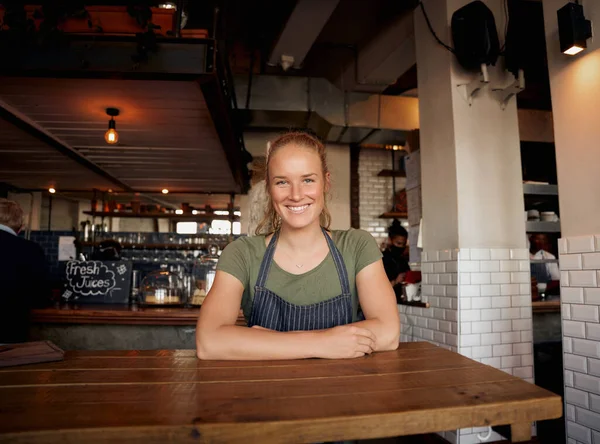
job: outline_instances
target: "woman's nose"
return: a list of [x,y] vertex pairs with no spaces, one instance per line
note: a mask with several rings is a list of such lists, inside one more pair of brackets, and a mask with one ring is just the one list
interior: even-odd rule
[[294,200],[298,201],[302,199],[302,188],[300,184],[292,184],[291,191],[291,199]]

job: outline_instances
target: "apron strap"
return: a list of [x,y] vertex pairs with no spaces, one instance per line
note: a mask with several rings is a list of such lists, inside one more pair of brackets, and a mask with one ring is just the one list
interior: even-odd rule
[[263,258],[259,271],[258,278],[255,285],[262,288],[265,287],[266,282],[270,269],[272,260],[274,255],[275,249],[279,235],[279,229],[273,235],[270,241]]
[[335,264],[339,279],[343,295],[350,294],[350,288],[348,275],[346,267],[341,254],[334,242],[323,227],[321,227],[323,233],[326,239]]

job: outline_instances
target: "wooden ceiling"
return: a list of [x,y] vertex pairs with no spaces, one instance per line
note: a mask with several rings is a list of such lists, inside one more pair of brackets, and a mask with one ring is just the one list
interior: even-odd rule
[[[68,146],[131,189],[142,192],[152,192],[167,188],[172,192],[235,192],[237,187],[198,82],[189,81],[99,79],[72,79],[3,77],[0,82],[0,100],[51,137]],[[0,140],[0,181],[22,188],[46,188],[51,182],[58,188],[74,190],[89,190],[93,188],[123,190],[118,184],[112,183],[77,164],[24,132],[0,121],[3,136]],[[109,107],[119,108],[121,114],[116,118],[119,141],[117,145],[106,145],[104,136],[109,118],[104,110]]]
[[0,182],[5,182],[19,188],[28,189],[46,189],[50,187],[66,189],[76,189],[82,187],[89,189],[106,189],[115,186],[110,181],[94,173],[70,158],[5,120],[0,119]]

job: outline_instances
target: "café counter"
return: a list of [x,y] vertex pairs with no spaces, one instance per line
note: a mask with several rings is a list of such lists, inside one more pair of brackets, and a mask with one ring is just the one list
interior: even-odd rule
[[[195,328],[199,312],[199,308],[167,307],[142,307],[134,305],[88,305],[62,304],[51,307],[34,309],[31,316],[31,340],[49,340],[65,350],[120,350],[133,349],[142,350],[165,349],[195,349]],[[247,325],[240,312],[236,325]]]

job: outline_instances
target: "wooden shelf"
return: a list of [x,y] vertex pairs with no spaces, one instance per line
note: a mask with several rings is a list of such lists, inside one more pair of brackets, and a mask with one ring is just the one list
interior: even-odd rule
[[[165,250],[206,250],[212,245],[218,245],[222,250],[229,242],[207,240],[205,243],[199,244],[161,244],[139,243],[125,243],[121,244],[121,249],[127,249],[150,250],[154,249]],[[100,242],[94,242],[84,241],[79,243],[83,247],[89,246],[90,247],[98,246]]]
[[406,177],[406,172],[401,170],[395,170],[385,169],[380,171],[377,175],[377,176],[382,177]]
[[408,217],[407,213],[403,212],[385,212],[387,213],[382,213],[379,217],[379,218],[386,219],[405,219]]
[[417,301],[409,301],[411,302],[405,301],[401,301],[400,300],[399,305],[403,305],[417,307],[426,308],[430,308],[430,307],[429,303],[425,302]]
[[532,301],[532,309],[533,313],[561,313],[561,308],[560,299],[555,299],[551,300]]
[[[187,214],[161,213],[162,212],[144,213],[122,212],[100,212],[84,211],[84,214],[93,216],[102,217],[133,218],[149,218],[153,219],[162,218],[166,218],[174,220],[191,221],[200,221],[225,220],[230,221],[230,215],[217,215],[213,213],[207,213],[194,215],[189,213]],[[239,216],[235,215],[233,217],[233,221],[239,221]]]

